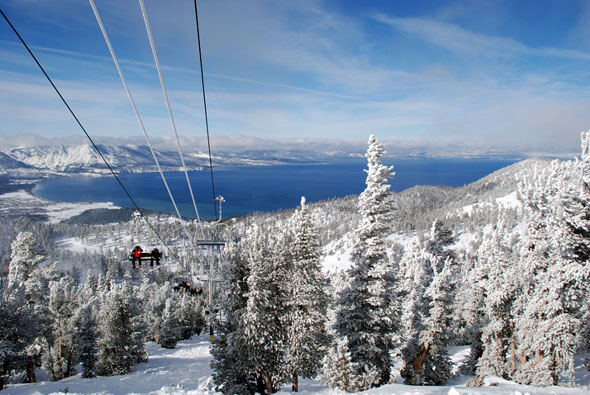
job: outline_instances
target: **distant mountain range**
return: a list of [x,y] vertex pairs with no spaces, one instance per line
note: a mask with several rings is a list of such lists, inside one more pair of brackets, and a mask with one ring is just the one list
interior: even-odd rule
[[[364,158],[366,143],[361,141],[306,139],[266,139],[235,135],[214,139],[213,166],[245,166],[305,163],[321,163]],[[107,174],[109,170],[92,145],[81,141],[79,137],[72,136],[71,143],[65,142],[66,138],[53,141],[36,135],[27,135],[25,141],[23,136],[13,136],[12,140],[0,135],[0,175],[27,176],[36,175]],[[384,159],[393,158],[478,158],[501,159],[524,159],[527,155],[517,152],[509,152],[497,151],[491,148],[482,150],[468,145],[438,145],[431,142],[406,142],[399,140],[384,140],[387,153]],[[150,172],[158,171],[148,146],[135,144],[128,138],[102,138],[103,143],[98,145],[103,155],[114,170],[121,173]],[[209,159],[206,141],[195,138],[182,138],[183,155],[187,169],[195,171],[209,167]],[[177,171],[183,169],[176,145],[169,139],[157,138],[152,142],[157,148],[155,154],[163,171]],[[541,153],[531,156],[543,156]],[[22,145],[16,146],[20,141]]]
[[[28,147],[13,148],[0,151],[0,173],[9,173],[17,171],[21,174],[33,173],[63,175],[70,174],[105,174],[110,172],[102,159],[91,145],[87,144]],[[244,165],[264,165],[298,163],[315,163],[338,158],[345,159],[359,156],[340,152],[320,153],[310,151],[290,150],[272,150],[248,150],[240,152],[229,151],[219,152],[213,157],[213,166]],[[158,170],[148,145],[127,145],[98,145],[102,154],[114,170],[121,173],[144,172],[153,172]],[[182,163],[177,150],[154,150],[162,171],[175,171],[182,170]],[[185,151],[183,155],[187,170],[200,170],[209,167],[209,158],[207,152],[197,151]]]

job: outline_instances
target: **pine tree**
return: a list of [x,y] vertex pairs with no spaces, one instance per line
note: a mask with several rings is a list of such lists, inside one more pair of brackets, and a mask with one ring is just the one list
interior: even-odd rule
[[351,257],[353,264],[348,273],[351,279],[350,286],[339,295],[340,304],[335,329],[339,336],[348,340],[347,347],[356,370],[355,375],[362,378],[366,387],[353,390],[364,390],[388,383],[391,377],[390,371],[392,363],[390,353],[393,347],[392,335],[398,320],[396,309],[392,302],[392,297],[395,293],[395,277],[385,249],[385,239],[389,232],[389,224],[392,218],[393,208],[389,192],[390,185],[384,184],[392,175],[392,168],[381,164],[381,158],[385,153],[383,145],[371,135],[366,156],[368,161],[366,188],[360,196],[358,206],[363,220],[356,232],[356,238]]
[[98,322],[100,333],[98,344],[100,358],[97,364],[97,371],[99,375],[116,375],[129,373],[132,365],[140,361],[145,353],[143,349],[143,338],[142,333],[137,331],[139,317],[136,300],[127,284],[114,284],[105,296],[100,310]]
[[338,338],[335,345],[329,349],[328,354],[325,360],[323,380],[328,386],[332,387],[347,388],[349,392],[360,391],[366,386],[365,381],[365,377],[357,376],[359,368],[352,360],[351,355],[348,349],[348,340],[345,336],[344,338]]
[[29,278],[30,274],[44,258],[44,255],[31,232],[20,232],[14,241],[11,246],[11,259],[9,267],[8,283],[8,287],[19,286],[19,284],[24,284],[27,279]]
[[202,298],[192,296],[187,294],[183,294],[180,299],[179,316],[179,323],[181,327],[181,339],[188,339],[195,334],[199,334],[202,333],[206,326],[206,322],[204,314],[203,303]]
[[95,376],[96,372],[96,366],[98,359],[98,351],[97,344],[98,336],[95,319],[90,306],[85,306],[81,311],[80,327],[78,335],[79,337],[79,359],[82,365],[82,378],[91,378]]
[[[507,237],[504,222],[501,221],[493,232],[484,242],[480,251],[480,260],[486,268],[486,278],[482,281],[485,291],[484,307],[486,322],[482,329],[482,341],[483,351],[478,364],[477,372],[478,376],[495,375],[510,379],[516,370],[516,342],[514,330],[515,324],[513,313],[513,305],[517,297],[516,273],[514,267],[511,248],[506,239]],[[509,355],[513,356],[509,362]]]
[[179,303],[174,293],[171,297],[166,300],[165,307],[162,316],[162,321],[159,330],[159,344],[165,348],[175,348],[178,340],[181,338],[182,330],[180,325],[179,308]]
[[[407,384],[416,385],[443,385],[451,375],[451,366],[447,351],[451,337],[451,327],[452,285],[450,280],[453,276],[454,266],[451,258],[447,257],[444,263],[440,263],[441,257],[437,257],[426,251],[413,256],[418,259],[413,263],[419,267],[409,278],[413,278],[414,286],[410,288],[408,303],[404,312],[405,333],[406,339],[402,354],[404,365],[400,373]],[[425,289],[422,294],[421,289]]]
[[219,390],[226,394],[250,394],[256,391],[256,367],[249,359],[249,351],[246,344],[246,337],[242,323],[246,309],[247,301],[249,269],[244,242],[228,244],[225,250],[227,264],[222,264],[220,268],[222,275],[220,308],[225,319],[217,324],[216,335],[212,341],[211,352],[213,358],[211,365],[213,372],[213,379]]
[[49,349],[45,356],[46,366],[51,373],[53,380],[60,380],[76,373],[74,366],[78,363],[77,347],[78,343],[77,332],[76,328],[79,324],[76,319],[75,312],[77,308],[78,297],[77,292],[70,277],[63,277],[58,282],[54,281],[50,283],[49,307],[52,317],[52,326],[53,338],[49,345]]
[[286,259],[290,259],[292,263],[291,280],[286,283],[290,285],[290,306],[288,321],[289,368],[293,377],[293,391],[298,392],[298,376],[306,378],[313,378],[318,374],[321,361],[324,356],[328,340],[325,329],[325,324],[328,299],[326,292],[327,281],[321,271],[321,253],[318,241],[318,236],[303,196],[301,206],[295,215],[293,222],[294,234],[290,254]]
[[[583,155],[581,163],[574,167],[569,163],[553,162],[550,171],[546,173],[536,172],[521,189],[527,208],[525,212],[528,225],[527,242],[522,261],[534,276],[521,299],[521,311],[517,324],[518,350],[521,356],[520,370],[515,377],[518,382],[540,385],[555,385],[561,373],[571,375],[573,371],[573,358],[582,341],[580,334],[584,332],[582,328],[587,282],[590,276],[587,260],[589,251],[590,215],[588,208],[589,196],[586,171],[588,160],[588,134],[582,134]],[[580,173],[575,174],[575,169],[581,169]]]
[[[35,315],[33,308],[26,302],[25,297],[24,287],[13,289],[4,289],[1,295],[0,306],[0,358],[3,362],[0,366],[0,388],[4,385],[2,380],[10,375],[11,372],[22,372],[26,370],[29,373],[34,373],[34,363],[32,370],[29,362],[27,348],[33,344],[38,343],[36,339],[40,331],[40,327]],[[27,382],[34,382],[35,377],[27,374]]]
[[267,239],[259,232],[252,237],[253,242],[249,246],[249,257],[248,261],[250,273],[247,282],[248,288],[246,308],[243,317],[244,332],[246,344],[249,351],[249,365],[255,366],[256,375],[262,378],[269,394],[276,392],[287,379],[286,358],[286,328],[284,320],[287,309],[287,296],[284,290],[286,274],[284,270],[284,262],[281,262],[275,247],[280,245],[280,241]]
[[428,240],[425,241],[425,247],[426,251],[442,259],[438,260],[442,263],[444,263],[448,257],[456,261],[458,260],[456,254],[450,247],[455,241],[454,237],[451,230],[439,219],[436,219],[432,224]]

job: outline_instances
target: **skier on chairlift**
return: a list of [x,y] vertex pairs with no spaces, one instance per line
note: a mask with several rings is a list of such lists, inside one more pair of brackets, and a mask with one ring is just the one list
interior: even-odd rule
[[142,248],[138,245],[137,245],[132,252],[132,260],[133,268],[136,268],[135,262],[137,261],[139,262],[139,266],[141,266],[141,253],[143,252]]
[[157,248],[153,248],[155,249],[152,249],[150,259],[150,266],[153,267],[154,260],[156,263],[158,267],[160,264],[161,253],[160,252]]

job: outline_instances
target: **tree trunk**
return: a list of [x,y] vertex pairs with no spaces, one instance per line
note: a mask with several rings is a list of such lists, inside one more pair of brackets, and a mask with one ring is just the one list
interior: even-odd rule
[[26,380],[27,383],[32,383],[36,382],[36,378],[35,371],[36,368],[34,358],[31,356],[27,356],[26,375],[27,375]]
[[292,392],[298,392],[298,375],[296,374],[295,373],[293,377]]
[[73,370],[72,364],[72,360],[73,356],[71,351],[68,355],[68,357],[66,362],[66,366],[65,377],[70,377],[72,374],[72,368]]
[[413,365],[414,371],[416,371],[416,372],[420,369],[423,362],[429,350],[431,344],[427,344],[427,345],[423,347],[422,351],[420,352]]
[[272,383],[269,376],[262,370],[261,373],[261,375],[264,379],[266,385],[266,389],[267,389],[269,395],[273,394],[275,392],[273,388]]
[[258,375],[256,377],[256,384],[257,392],[261,394],[264,394],[266,388],[265,383],[262,377]]
[[517,369],[517,364],[516,345],[516,341],[515,336],[512,336],[510,348],[511,348],[511,369],[510,376],[513,377]]

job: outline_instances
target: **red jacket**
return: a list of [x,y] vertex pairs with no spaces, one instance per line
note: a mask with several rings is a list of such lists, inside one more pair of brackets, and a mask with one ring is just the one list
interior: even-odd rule
[[141,252],[143,252],[143,251],[140,247],[139,249],[135,249],[134,251],[134,255],[136,258],[140,257]]

